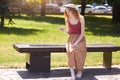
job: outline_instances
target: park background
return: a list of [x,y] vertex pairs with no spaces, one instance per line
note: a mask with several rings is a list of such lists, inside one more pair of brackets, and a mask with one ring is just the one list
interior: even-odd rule
[[[61,26],[65,27],[64,16],[63,14],[58,14],[60,15],[54,14],[53,15],[47,14],[44,16],[37,15],[33,16],[26,16],[25,14],[21,14],[21,16],[16,16],[16,14],[13,18],[13,24],[8,24],[9,19],[7,18],[5,18],[4,28],[0,28],[0,68],[25,68],[25,57],[26,55],[22,53],[21,54],[18,52],[13,48],[13,44],[17,43],[32,44],[65,44],[67,40],[68,36],[60,31],[59,28]],[[113,44],[120,45],[120,24],[113,24],[112,21],[112,15],[85,15],[85,33],[87,44],[104,44],[108,43],[109,44]],[[61,53],[59,54],[53,53],[51,57],[51,67],[67,67],[67,56],[65,53]],[[86,66],[95,66],[102,65],[102,58],[103,54],[93,53],[89,53],[91,54],[87,54],[85,65]],[[116,52],[113,52],[113,55],[112,62],[115,66],[116,65],[120,64],[120,51]]]

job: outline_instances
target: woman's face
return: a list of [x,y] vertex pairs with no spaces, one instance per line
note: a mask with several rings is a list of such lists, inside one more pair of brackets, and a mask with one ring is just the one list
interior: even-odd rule
[[74,12],[75,10],[70,8],[66,8],[66,12],[68,16],[74,16]]
[[70,19],[74,18],[79,19],[79,14],[77,10],[72,8],[66,8],[65,13],[65,14],[69,19],[72,18]]

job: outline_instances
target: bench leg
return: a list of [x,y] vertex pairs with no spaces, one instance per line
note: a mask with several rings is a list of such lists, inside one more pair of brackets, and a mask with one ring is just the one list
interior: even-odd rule
[[26,69],[29,69],[30,67],[30,54],[28,53],[26,53]]
[[29,69],[30,68],[30,64],[26,62],[26,69]]
[[[28,71],[33,72],[50,72],[50,52],[32,52],[28,54],[27,53],[26,61],[27,59],[26,64],[27,62],[26,67],[28,70]],[[29,55],[29,56],[28,57],[28,55]],[[29,59],[28,60],[28,58],[29,58]]]
[[103,66],[108,69],[111,69],[112,61],[112,52],[104,52],[103,55]]

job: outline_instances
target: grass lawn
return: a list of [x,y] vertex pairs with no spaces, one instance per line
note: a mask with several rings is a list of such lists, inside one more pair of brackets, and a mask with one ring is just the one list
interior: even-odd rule
[[[25,54],[21,53],[21,54],[14,49],[13,48],[13,44],[16,43],[35,44],[65,44],[67,40],[68,36],[60,31],[58,28],[61,26],[65,27],[64,18],[64,16],[62,15],[48,15],[45,17],[38,16],[34,17],[28,17],[26,16],[16,17],[12,20],[16,23],[12,25],[8,25],[8,21],[6,18],[5,23],[5,27],[0,29],[0,68],[24,68],[25,66]],[[120,45],[120,26],[119,24],[115,24],[117,25],[111,23],[112,16],[103,15],[97,16],[85,16],[86,25],[85,32],[87,44],[98,43],[102,44],[103,43],[110,43]],[[53,53],[51,59],[51,67],[66,67],[67,65],[67,56],[65,53],[61,53],[59,54]],[[85,64],[85,66],[96,65],[102,65],[102,54],[92,53],[88,53],[87,56]],[[120,64],[120,51],[113,53],[113,64]]]

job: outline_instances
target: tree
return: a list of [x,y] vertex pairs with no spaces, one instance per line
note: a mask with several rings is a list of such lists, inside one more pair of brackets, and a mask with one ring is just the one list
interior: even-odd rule
[[[10,12],[8,8],[10,8],[8,7],[14,4],[11,4],[16,1],[17,0],[0,0],[0,14],[1,18],[0,27],[1,29],[4,25],[4,20],[5,16],[8,16],[9,18],[9,23],[13,23],[12,18],[10,14]],[[11,3],[11,2],[12,2],[12,3]]]
[[45,16],[45,10],[46,0],[42,0],[41,3],[41,16]]
[[2,28],[4,24],[4,15],[6,7],[6,1],[2,1],[2,0],[0,2],[0,15],[1,17],[0,28]]
[[83,15],[84,17],[85,11],[86,4],[85,0],[81,0],[81,5],[82,3],[81,9],[82,7],[81,11],[81,15]]
[[108,2],[112,7],[113,5],[113,10],[112,19],[112,23],[120,23],[120,0],[108,0]]
[[[37,13],[35,12],[39,13],[38,12],[34,10],[36,6],[37,8],[39,6],[41,8],[40,11],[41,16],[45,16],[46,2],[48,2],[48,0],[27,0],[26,3],[25,5],[24,3],[23,10],[26,14],[32,16],[30,15],[34,16],[33,15]],[[41,6],[38,5],[42,4],[41,5]]]
[[102,0],[72,0],[73,3],[77,4],[81,4],[81,15],[83,15],[84,17],[85,12],[85,8],[87,3],[97,2],[98,3],[104,1]]
[[83,15],[84,16],[86,4],[86,0],[72,0],[73,3],[78,4],[82,4],[81,9],[81,15]]

